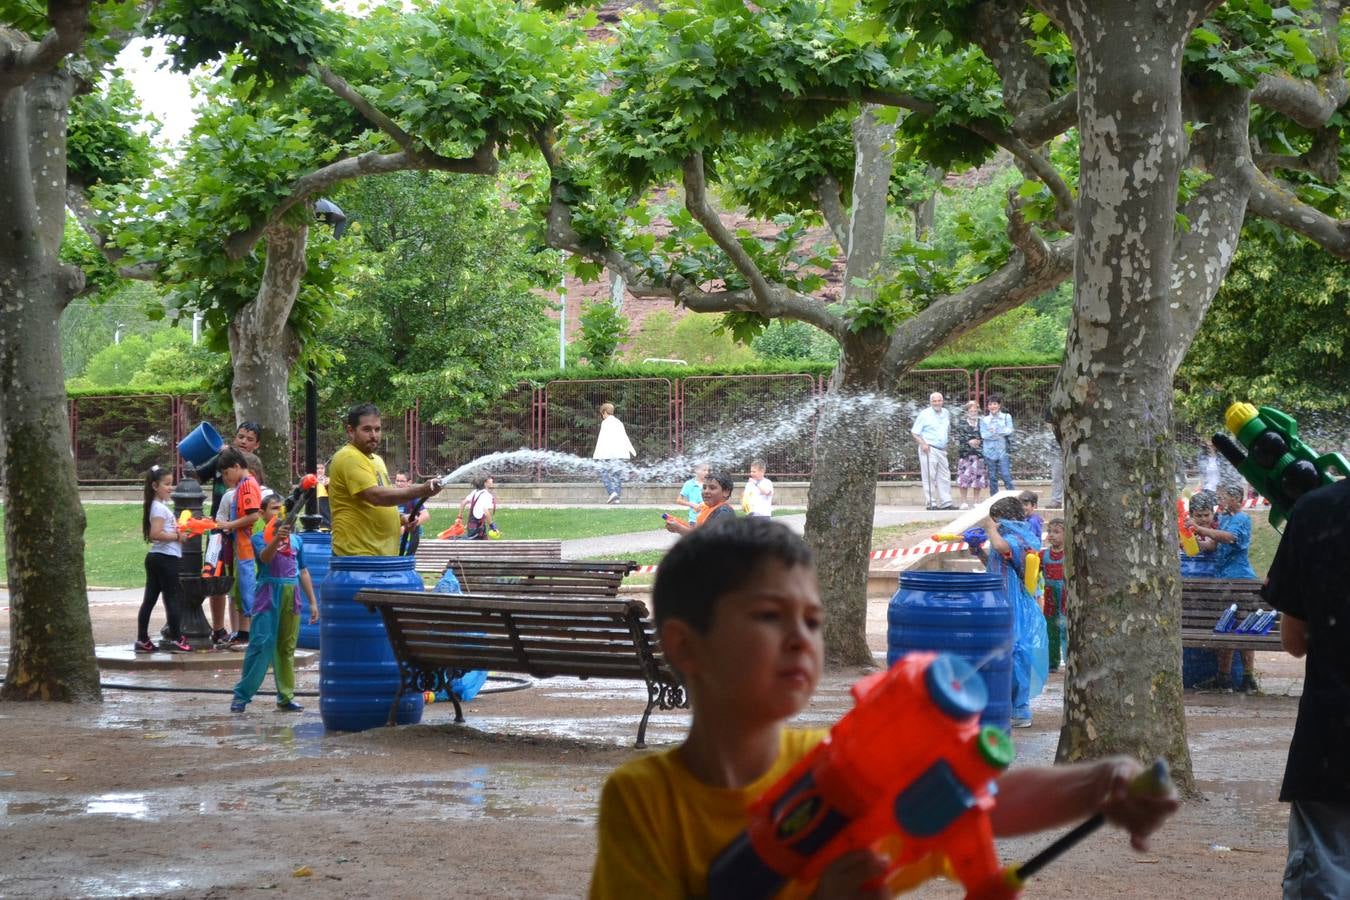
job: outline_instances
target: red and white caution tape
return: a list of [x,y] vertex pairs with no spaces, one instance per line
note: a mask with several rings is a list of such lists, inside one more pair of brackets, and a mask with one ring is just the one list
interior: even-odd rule
[[1258,496],[1245,500],[1243,504],[1243,508],[1248,509],[1253,508],[1258,506],[1269,507],[1270,505],[1269,501],[1265,498],[1258,495]]
[[[938,542],[926,541],[918,545],[908,548],[896,548],[871,551],[870,559],[875,560],[899,558],[905,556],[957,552],[968,549],[968,544],[964,542]],[[636,568],[631,574],[654,574],[658,567],[654,565],[644,565]]]

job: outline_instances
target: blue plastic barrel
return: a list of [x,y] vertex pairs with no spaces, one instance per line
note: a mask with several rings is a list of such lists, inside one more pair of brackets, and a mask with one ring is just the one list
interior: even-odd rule
[[[306,564],[317,596],[322,604],[322,585],[328,574],[332,539],[330,532],[309,531],[298,534],[302,541]],[[298,637],[297,646],[304,649],[320,649],[320,624],[309,624],[308,614],[303,614]]]
[[[1183,651],[1183,662],[1182,673],[1184,689],[1191,689],[1214,678],[1218,671],[1217,652],[1212,648],[1186,647]],[[1244,669],[1240,652],[1233,652],[1229,676],[1232,684],[1240,685],[1244,676]]]
[[[354,557],[332,556],[321,593],[320,652],[320,714],[326,730],[359,731],[384,725],[400,682],[397,665],[380,615],[355,602],[357,592],[364,589],[425,590],[420,576],[414,570],[414,557]],[[397,714],[398,724],[414,724],[420,721],[424,704],[420,693],[413,691],[402,697]]]
[[210,423],[203,421],[191,432],[180,441],[177,449],[180,456],[195,467],[201,467],[220,451],[224,443],[222,437]]
[[[988,693],[988,701],[980,723],[1009,729],[1011,710],[1011,647],[1013,620],[1012,609],[1002,591],[1003,585],[1000,576],[981,573],[915,571],[901,573],[899,587],[888,606],[888,665],[908,652],[921,651],[948,653],[978,667]],[[989,654],[997,648],[1006,648],[1007,652],[990,659]]]

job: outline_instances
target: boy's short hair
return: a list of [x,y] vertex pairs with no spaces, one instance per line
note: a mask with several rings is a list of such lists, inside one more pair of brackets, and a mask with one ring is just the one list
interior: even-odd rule
[[1065,526],[1065,520],[1061,517],[1056,517],[1050,519],[1047,523],[1047,530],[1051,527],[1058,525],[1062,528]]
[[485,488],[487,482],[492,476],[486,473],[481,473],[472,477],[470,484],[474,489],[481,490]]
[[658,628],[667,620],[676,619],[685,622],[697,633],[706,635],[711,627],[717,604],[722,597],[746,584],[767,560],[776,560],[787,566],[813,566],[813,553],[803,540],[784,524],[765,517],[745,517],[724,520],[688,533],[673,546],[659,565],[653,589],[654,617]]
[[1020,498],[1014,497],[1005,497],[997,500],[990,506],[989,515],[995,519],[1003,519],[1019,521],[1024,521],[1026,517]]
[[615,411],[614,403],[604,402],[599,408],[600,414],[606,414],[613,415]]
[[262,499],[260,508],[265,509],[274,502],[284,504],[284,498],[275,492],[268,492]]
[[1038,495],[1034,492],[1029,490],[1025,490],[1020,493],[1018,498],[1020,502],[1028,502],[1035,506],[1038,502]]
[[758,468],[767,471],[767,465],[765,460],[761,458],[757,458],[751,460],[750,468]]
[[1189,499],[1188,510],[1192,515],[1201,510],[1208,510],[1212,512],[1217,505],[1218,501],[1218,497],[1215,493],[1208,491],[1199,491]]
[[723,491],[730,495],[734,489],[734,482],[726,473],[719,471],[711,471],[705,476],[706,479],[715,481],[719,484]]
[[265,473],[260,458],[251,452],[247,452],[241,451],[241,455],[248,470],[257,479],[260,485],[265,479]]
[[228,446],[221,450],[217,458],[216,470],[220,471],[236,466],[248,469],[248,464],[244,457],[243,453],[234,447]]
[[1229,496],[1245,500],[1246,494],[1245,488],[1239,484],[1231,483],[1219,486],[1219,492],[1220,496]]

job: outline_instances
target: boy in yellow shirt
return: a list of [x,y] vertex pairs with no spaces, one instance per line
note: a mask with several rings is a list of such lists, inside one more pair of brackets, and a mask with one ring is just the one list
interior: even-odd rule
[[[706,895],[708,866],[747,825],[747,806],[823,739],[826,731],[786,729],[783,723],[805,707],[815,689],[823,665],[822,611],[811,552],[786,526],[765,518],[739,518],[691,532],[670,550],[657,573],[652,600],[664,655],[686,680],[693,714],[687,739],[676,749],[631,760],[612,773],[603,788],[598,822],[599,846],[590,888],[591,898],[680,898]],[[1128,785],[1144,768],[1131,758],[1116,757],[1089,763],[1014,769],[1001,776],[992,821],[995,833],[1007,837],[1078,822],[1098,811],[1130,832],[1136,849],[1177,808],[1176,798],[1129,794]],[[780,896],[867,897],[887,894],[864,891],[862,885],[886,871],[886,861],[868,849],[842,856],[814,884],[790,883]]]

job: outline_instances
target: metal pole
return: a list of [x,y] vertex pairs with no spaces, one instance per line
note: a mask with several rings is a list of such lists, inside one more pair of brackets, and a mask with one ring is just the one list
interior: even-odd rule
[[565,252],[561,255],[564,263],[563,271],[560,277],[559,286],[560,316],[559,323],[559,369],[566,368],[566,322],[567,296],[565,262],[566,256]]
[[[306,424],[305,433],[305,456],[304,473],[315,473],[317,468],[317,420],[318,416],[317,373],[314,364],[310,363],[307,371],[306,382],[305,409]],[[318,514],[317,499],[317,491],[307,492],[303,526],[306,531],[317,530],[322,520]]]

